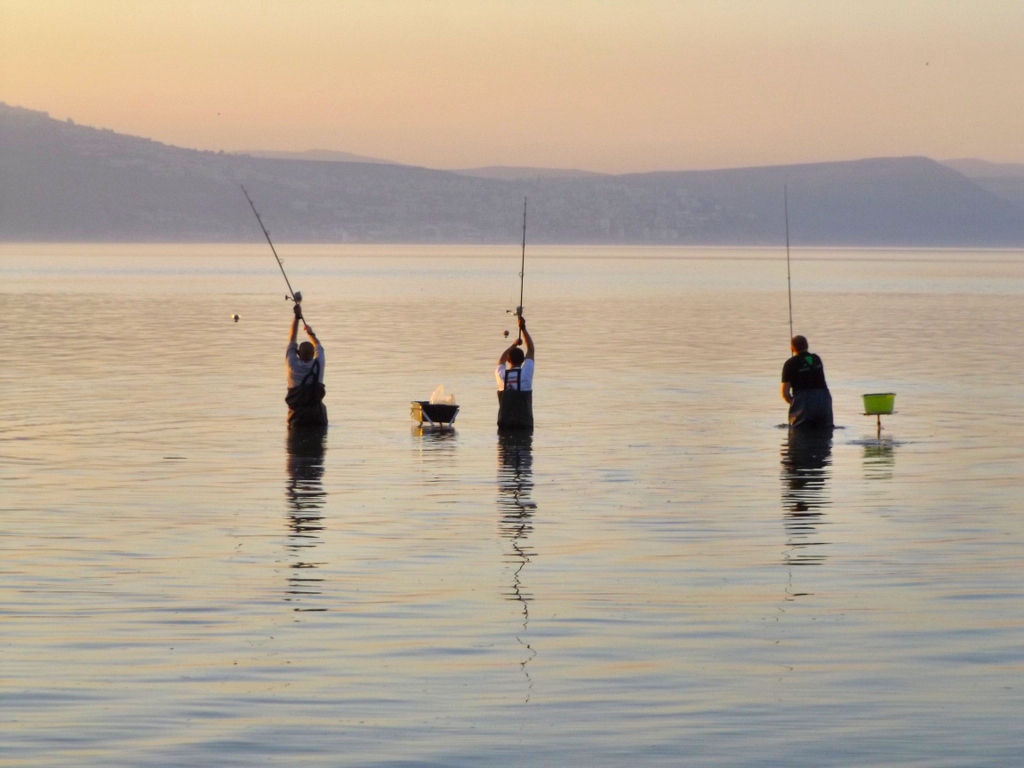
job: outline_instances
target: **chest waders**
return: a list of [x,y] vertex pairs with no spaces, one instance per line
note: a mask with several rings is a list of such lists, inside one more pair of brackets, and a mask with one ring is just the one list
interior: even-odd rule
[[793,396],[789,411],[789,423],[792,428],[833,429],[834,425],[832,398],[825,382],[822,363],[817,356],[805,352],[798,356],[800,364],[793,373]]
[[290,428],[295,428],[317,426],[322,427],[328,424],[326,407],[323,403],[325,392],[325,387],[319,380],[319,361],[314,361],[313,365],[300,384],[288,390],[285,400],[289,407],[287,423]]
[[499,430],[532,430],[534,426],[532,407],[532,391],[520,391],[521,368],[515,368],[504,371],[504,389],[497,392],[499,407],[497,423]]
[[793,398],[789,410],[789,425],[795,428],[830,429],[834,428],[832,398],[827,388],[801,390],[793,393]]

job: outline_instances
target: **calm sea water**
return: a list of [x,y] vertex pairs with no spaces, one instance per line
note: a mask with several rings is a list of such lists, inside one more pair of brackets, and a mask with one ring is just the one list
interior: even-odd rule
[[[326,348],[330,430],[323,440],[289,442],[284,425],[283,353],[290,315],[275,264],[261,246],[4,246],[0,250],[0,383],[0,765],[283,765],[422,766],[829,765],[1008,766],[1024,762],[1024,381],[1024,253],[798,251],[793,264],[795,325],[824,359],[841,428],[830,441],[789,441],[777,382],[788,339],[783,252],[763,250],[536,248],[529,251],[525,309],[538,345],[533,439],[499,441],[492,373],[517,295],[517,248],[281,246],[287,269]],[[421,434],[411,425],[407,405],[444,383],[463,407],[453,434]],[[898,413],[884,420],[883,441],[860,409],[862,392],[895,391]]]

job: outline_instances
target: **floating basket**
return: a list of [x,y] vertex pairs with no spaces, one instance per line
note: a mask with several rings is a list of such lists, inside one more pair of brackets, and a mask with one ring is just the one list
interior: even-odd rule
[[863,395],[864,411],[866,415],[877,415],[892,414],[894,410],[895,393],[873,393]]
[[428,401],[411,401],[411,418],[421,424],[427,423],[432,426],[452,426],[459,411],[459,406],[452,404],[432,404]]

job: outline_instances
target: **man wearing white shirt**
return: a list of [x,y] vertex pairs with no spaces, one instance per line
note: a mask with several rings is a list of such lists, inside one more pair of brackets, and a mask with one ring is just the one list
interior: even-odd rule
[[[307,427],[325,427],[327,423],[327,412],[323,401],[325,390],[323,383],[325,366],[325,357],[323,347],[313,331],[304,321],[300,306],[296,302],[286,354],[286,361],[288,392],[286,398],[289,409],[287,422],[290,428]],[[310,340],[297,345],[297,332],[300,319],[304,323],[306,333]]]
[[[501,355],[495,374],[498,390],[499,408],[497,424],[500,431],[521,430],[532,430],[534,426],[532,407],[532,397],[535,348],[532,338],[526,328],[524,319],[520,314],[518,321],[521,336],[507,349]],[[525,354],[520,347],[525,344]]]

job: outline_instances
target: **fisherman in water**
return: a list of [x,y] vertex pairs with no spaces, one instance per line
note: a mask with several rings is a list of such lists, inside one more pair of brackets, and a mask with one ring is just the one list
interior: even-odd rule
[[[288,392],[285,399],[289,407],[287,422],[290,428],[311,427],[324,427],[328,424],[326,408],[323,401],[326,392],[323,384],[325,361],[323,347],[311,328],[305,324],[300,304],[294,303],[294,313],[286,355]],[[297,333],[300,320],[304,323],[306,333],[310,340],[297,344]]]
[[[499,409],[497,423],[499,431],[524,430],[532,430],[534,426],[532,406],[532,388],[535,350],[533,340],[526,328],[524,317],[518,315],[518,324],[521,336],[501,354],[495,374],[498,390]],[[525,342],[526,353],[519,347]]]
[[802,427],[824,429],[834,429],[832,399],[826,383],[822,362],[819,356],[808,351],[808,341],[803,335],[797,335],[792,338],[791,345],[792,356],[784,365],[782,372],[781,395],[789,405],[789,427]]

